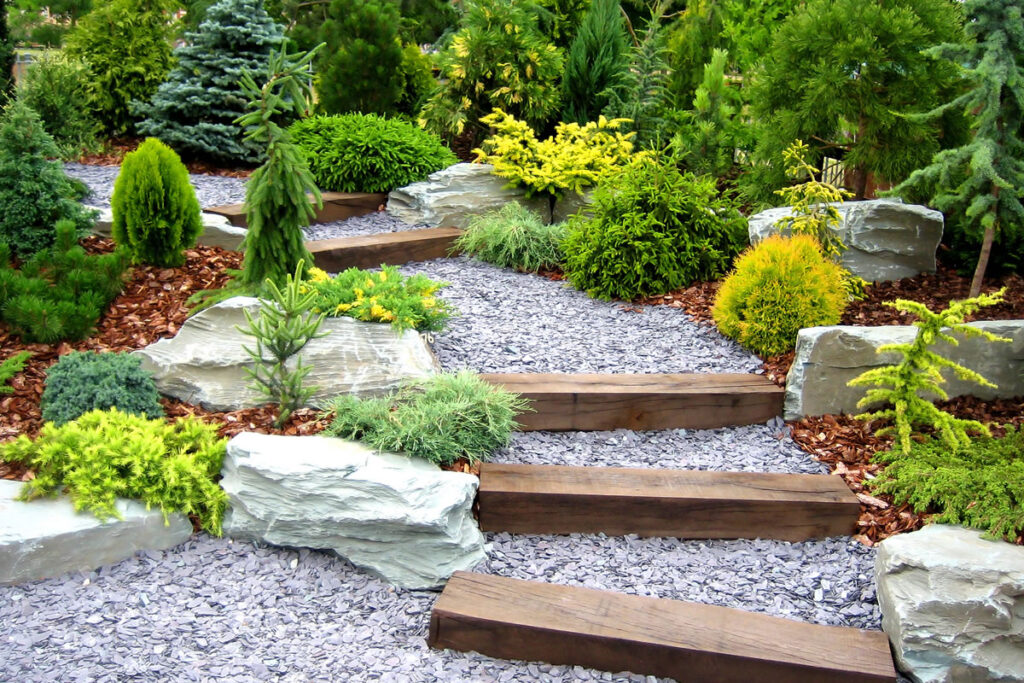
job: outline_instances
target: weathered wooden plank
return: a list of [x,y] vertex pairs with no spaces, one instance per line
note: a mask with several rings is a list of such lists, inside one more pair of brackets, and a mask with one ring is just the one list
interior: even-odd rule
[[[321,196],[323,206],[317,210],[314,223],[324,223],[337,221],[374,212],[386,203],[387,195],[382,193],[347,193],[323,192]],[[230,223],[238,227],[247,227],[246,214],[246,208],[244,204],[233,204],[212,207],[204,209],[205,212],[217,214],[227,217]]]
[[693,471],[656,469],[522,465],[483,463],[480,470],[479,519],[482,530],[537,534],[602,533],[613,535],[669,536],[683,538],[769,538],[792,541],[851,534],[859,516],[859,501],[839,476],[823,475]]
[[529,398],[534,412],[521,415],[518,419],[522,430],[611,430],[620,428],[643,430],[682,428],[703,429],[761,423],[781,414],[785,391],[761,375],[745,374],[623,374],[619,375],[526,373],[522,374],[484,374],[483,379]]
[[313,255],[315,266],[330,272],[337,272],[350,267],[367,268],[377,267],[382,264],[399,265],[412,261],[428,260],[447,256],[452,249],[455,241],[464,231],[453,227],[441,227],[357,236],[312,242],[307,243],[307,247]]
[[873,683],[896,680],[887,638],[882,632],[816,625],[728,608],[462,572],[455,573],[432,610],[428,643],[431,647],[479,652],[492,657],[538,661],[673,678],[690,683],[747,683],[751,681],[855,683]]

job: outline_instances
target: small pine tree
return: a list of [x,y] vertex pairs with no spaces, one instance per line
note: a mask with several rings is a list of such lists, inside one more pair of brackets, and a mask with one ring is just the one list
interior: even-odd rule
[[911,434],[916,426],[932,427],[947,446],[957,453],[970,446],[969,430],[989,437],[988,427],[975,420],[962,420],[942,411],[919,394],[931,394],[944,401],[949,396],[940,386],[945,381],[940,372],[941,368],[949,368],[959,379],[990,387],[996,387],[978,373],[943,357],[928,348],[940,339],[956,347],[958,341],[951,333],[980,337],[992,341],[1011,342],[987,331],[964,324],[965,318],[980,308],[1001,302],[1006,288],[998,292],[951,303],[944,311],[933,313],[923,304],[906,300],[883,303],[899,310],[913,313],[921,319],[913,324],[919,329],[911,344],[890,344],[879,347],[878,353],[896,352],[904,357],[899,364],[870,369],[849,382],[848,386],[873,386],[857,404],[861,408],[882,402],[890,407],[855,416],[863,420],[892,419],[893,426],[877,431],[878,435],[894,434],[904,455],[911,451]]
[[13,41],[10,35],[8,21],[8,12],[6,6],[6,0],[0,0],[0,105],[12,96],[14,88],[14,78],[13,71],[16,60],[16,55]]
[[397,103],[402,94],[403,80],[401,70],[403,57],[398,35],[399,15],[396,6],[389,0],[331,0],[327,21],[322,26],[318,36],[328,47],[319,55],[317,91],[320,107],[324,112],[335,114],[353,112],[386,114],[395,112]]
[[69,57],[82,59],[88,65],[90,93],[97,117],[108,133],[118,135],[131,131],[138,116],[131,110],[135,102],[149,102],[173,65],[171,41],[175,32],[173,13],[178,7],[176,0],[116,0],[101,5],[83,18],[68,35],[65,48]]
[[115,184],[111,201],[113,216],[111,233],[115,243],[125,246],[133,261],[166,268],[182,266],[185,261],[184,250],[193,247],[202,230],[201,211],[186,168],[176,153],[156,138],[148,138],[134,151],[125,156]]
[[562,83],[562,121],[584,124],[597,119],[608,103],[608,91],[618,85],[628,64],[628,47],[626,31],[620,5],[618,0],[594,0],[569,50],[565,74]]
[[684,126],[675,139],[677,146],[685,155],[682,161],[687,168],[697,173],[708,173],[720,177],[727,174],[734,164],[734,155],[738,140],[736,125],[733,119],[738,110],[735,101],[735,94],[729,88],[724,76],[729,52],[715,48],[712,53],[711,61],[705,65],[703,81],[696,91],[691,110],[684,114]]
[[273,22],[263,7],[263,0],[221,0],[209,8],[197,31],[186,35],[186,44],[173,51],[178,64],[159,87],[150,104],[138,110],[147,117],[137,126],[140,134],[158,138],[184,156],[210,159],[219,162],[259,163],[263,150],[258,144],[243,139],[243,131],[233,122],[246,111],[244,94],[239,84],[240,75],[246,70],[254,74],[265,68],[270,51],[284,45],[283,29]]
[[981,247],[970,290],[971,297],[979,295],[994,239],[1004,233],[1012,239],[1024,237],[1024,72],[1024,21],[1019,0],[967,0],[964,5],[968,20],[966,30],[973,41],[967,44],[945,44],[933,49],[932,54],[945,56],[968,66],[965,72],[970,89],[952,101],[928,113],[924,118],[934,118],[949,110],[963,110],[973,121],[973,136],[967,144],[937,153],[928,166],[915,172],[893,191],[898,192],[920,185],[932,185],[936,191],[930,203],[944,212],[964,216],[962,224],[971,237],[981,237]]

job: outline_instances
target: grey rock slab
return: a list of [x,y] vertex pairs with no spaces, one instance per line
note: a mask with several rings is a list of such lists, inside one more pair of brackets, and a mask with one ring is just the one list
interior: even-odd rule
[[[877,354],[877,349],[886,344],[911,343],[915,337],[917,328],[913,326],[858,327],[854,326],[827,326],[801,329],[798,335],[795,358],[787,378],[785,404],[785,419],[798,419],[802,416],[858,412],[856,405],[869,387],[849,387],[846,383],[871,368],[899,362],[900,356],[894,353]],[[978,321],[969,325],[1012,340],[1008,342],[990,342],[982,338],[955,335],[960,343],[956,346],[940,341],[932,349],[941,355],[979,373],[998,386],[991,388],[958,379],[946,369],[942,371],[947,383],[942,386],[950,396],[971,395],[989,399],[1024,395],[1024,320]]]
[[226,535],[258,540],[279,546],[333,550],[356,565],[404,588],[431,588],[443,584],[454,571],[471,568],[484,559],[483,538],[471,513],[479,479],[469,474],[446,472],[428,461],[395,454],[375,452],[357,443],[328,437],[292,437],[243,433],[229,441],[220,483],[229,496],[230,510],[223,523]]
[[[934,272],[936,268],[936,251],[942,236],[944,220],[941,212],[919,205],[905,204],[897,200],[881,199],[834,204],[841,215],[841,222],[834,230],[848,247],[841,260],[853,274],[872,282],[895,280],[914,276],[923,272]],[[777,222],[791,213],[791,207],[780,207],[758,213],[748,219],[749,240],[754,244],[773,234],[780,232]]]
[[102,522],[90,512],[76,513],[70,500],[66,497],[25,502],[14,500],[23,486],[20,482],[0,480],[0,584],[9,584],[59,576],[72,571],[87,571],[128,558],[140,550],[169,548],[185,542],[192,535],[192,525],[184,515],[170,514],[166,522],[160,510],[147,510],[144,504],[119,498],[115,506],[123,519]]
[[587,216],[592,215],[591,207],[593,202],[593,191],[591,188],[583,193],[569,192],[563,197],[556,200],[552,212],[551,223],[557,223],[566,221],[572,216],[581,211]]
[[512,201],[517,201],[540,214],[544,222],[549,222],[551,217],[550,206],[546,198],[526,199],[524,189],[506,187],[508,181],[492,174],[493,166],[486,164],[459,163],[431,174],[427,179],[392,191],[388,196],[387,211],[389,215],[410,224],[423,224],[433,228],[438,226],[466,228],[472,217],[490,210],[497,209]]
[[[197,241],[200,245],[219,247],[224,249],[238,251],[247,233],[246,229],[231,225],[227,218],[221,215],[202,212],[201,217],[203,229]],[[93,232],[102,237],[111,237],[111,228],[113,221],[113,211],[108,207],[86,207],[99,211],[99,216],[93,228]]]
[[1000,541],[983,539],[979,531],[946,525],[930,525],[919,531],[893,536],[879,544],[875,567],[879,606],[882,612],[882,628],[889,636],[899,667],[915,681],[930,683],[969,681],[1024,681],[1024,548]]
[[[160,340],[134,353],[142,357],[142,367],[153,374],[158,389],[162,394],[214,410],[233,410],[261,405],[268,400],[250,387],[245,368],[253,366],[244,346],[254,347],[254,339],[241,333],[235,326],[246,327],[245,309],[255,316],[260,308],[259,300],[251,297],[234,297],[211,307],[188,319],[174,338]],[[305,383],[318,389],[309,401],[313,406],[342,393],[363,396],[378,395],[394,389],[405,380],[426,377],[438,370],[437,362],[424,338],[412,329],[399,334],[386,324],[361,322],[351,318],[325,318],[321,331],[328,334],[312,341],[298,354],[304,363],[313,367]]]

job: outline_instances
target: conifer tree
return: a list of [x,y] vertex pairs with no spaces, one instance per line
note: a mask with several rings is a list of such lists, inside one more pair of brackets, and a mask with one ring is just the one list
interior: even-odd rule
[[682,160],[685,166],[696,173],[709,173],[721,177],[731,169],[738,138],[737,126],[733,118],[737,112],[735,93],[729,90],[725,77],[728,54],[726,50],[714,49],[710,62],[704,67],[704,77],[695,94],[692,109],[684,114],[684,126],[675,139],[680,149],[685,155]]
[[387,114],[394,113],[403,88],[403,77],[401,72],[402,50],[398,37],[399,15],[395,4],[389,0],[332,0],[328,12],[328,17],[321,27],[319,37],[327,46],[319,58],[317,89],[320,107],[325,113],[336,114],[353,112]]
[[981,246],[969,296],[979,295],[994,239],[1002,233],[1017,239],[1024,235],[1024,75],[1024,12],[1018,0],[967,0],[964,5],[968,21],[965,29],[972,40],[969,44],[944,44],[934,49],[932,54],[945,56],[965,65],[970,89],[952,101],[931,111],[923,118],[934,118],[949,110],[963,110],[972,120],[972,139],[964,145],[935,154],[929,166],[914,172],[895,192],[919,185],[930,185],[936,192],[929,203],[942,211],[963,216],[961,223],[974,238],[981,237]]
[[173,51],[178,63],[158,89],[150,104],[139,111],[147,117],[137,127],[141,134],[158,138],[183,156],[209,159],[220,162],[259,163],[263,150],[262,145],[244,138],[244,131],[233,122],[246,112],[246,99],[239,82],[242,72],[248,71],[261,81],[265,79],[266,61],[271,50],[280,48],[285,40],[282,28],[273,22],[263,7],[263,0],[219,0],[208,9],[196,32],[186,34],[186,44]]
[[608,103],[608,91],[618,85],[628,64],[628,42],[619,0],[594,0],[582,23],[569,51],[562,83],[562,121],[582,124],[596,120]]
[[0,0],[0,105],[13,94],[14,86],[13,71],[16,59],[13,41],[10,35],[8,21],[8,12],[6,6],[6,0]]

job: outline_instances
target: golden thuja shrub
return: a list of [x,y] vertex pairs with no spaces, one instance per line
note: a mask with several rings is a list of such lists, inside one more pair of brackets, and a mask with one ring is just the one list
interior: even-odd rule
[[843,288],[843,269],[824,255],[815,239],[807,234],[790,237],[773,236],[748,249],[737,258],[734,271],[724,280],[717,294],[712,311],[713,317],[720,331],[756,353],[766,357],[787,352],[794,348],[798,331],[805,327],[838,324],[848,299]]

